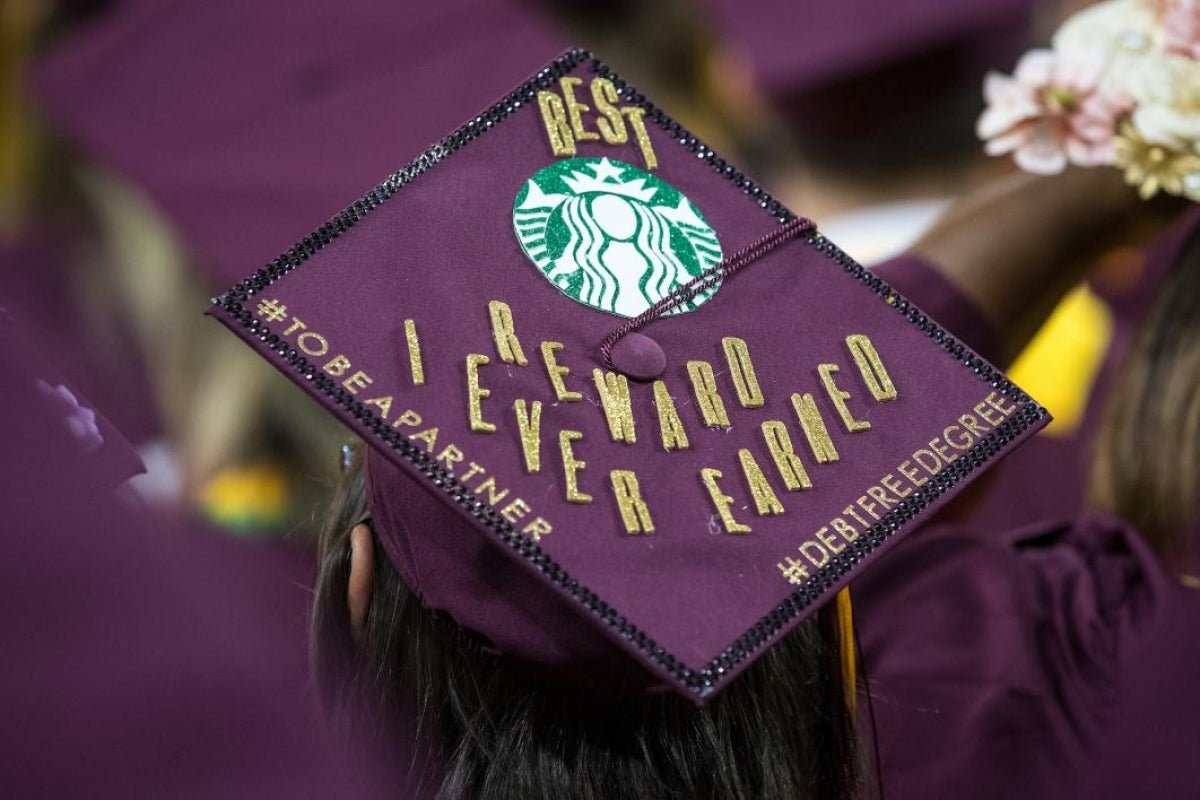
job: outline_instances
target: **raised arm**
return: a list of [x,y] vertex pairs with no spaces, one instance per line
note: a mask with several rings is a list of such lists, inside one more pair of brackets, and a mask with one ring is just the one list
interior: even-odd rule
[[1008,363],[1027,343],[1059,301],[1107,249],[1128,239],[1143,216],[1136,193],[1124,185],[1118,171],[1103,169],[1072,169],[1053,177],[1013,174],[955,202],[909,252],[926,260],[976,305],[999,336],[1001,365]]

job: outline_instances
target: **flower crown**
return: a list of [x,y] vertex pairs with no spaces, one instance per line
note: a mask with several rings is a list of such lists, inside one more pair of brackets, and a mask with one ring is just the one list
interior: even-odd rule
[[1108,0],[1074,14],[1055,32],[1051,48],[1030,51],[1021,58],[1012,77],[992,72],[985,78],[984,93],[988,106],[976,124],[988,155],[1012,154],[1019,168],[1037,174],[1058,174],[1069,164],[1084,166],[1112,165],[1124,170],[1126,180],[1146,200],[1161,191],[1200,202],[1200,0]]

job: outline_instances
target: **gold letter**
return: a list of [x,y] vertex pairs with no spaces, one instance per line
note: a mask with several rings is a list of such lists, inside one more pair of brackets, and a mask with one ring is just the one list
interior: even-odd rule
[[833,528],[848,542],[852,542],[859,537],[858,531],[852,526],[847,523],[840,517],[835,517],[832,521]]
[[929,446],[947,465],[958,459],[958,455],[950,452],[944,445],[941,445],[941,437],[935,437],[930,441]]
[[658,413],[661,437],[664,451],[689,449],[689,443],[686,433],[671,396],[664,382],[658,379],[653,386],[656,406]]
[[540,471],[540,419],[542,407],[541,401],[533,400],[528,409],[525,399],[517,399],[514,403],[514,410],[516,414],[517,424],[527,472],[535,473]]
[[952,430],[963,431],[958,425],[950,425],[944,429],[942,437],[946,443],[955,448],[961,450],[967,450],[975,441],[974,437],[968,432],[964,432],[957,442],[952,440],[951,435]]
[[540,346],[541,351],[548,375],[557,400],[562,402],[571,401],[578,401],[582,399],[581,393],[567,390],[563,378],[571,372],[568,367],[558,365],[554,353],[563,349],[563,345],[559,342],[543,341]]
[[848,506],[840,512],[851,517],[865,529],[870,527],[866,520],[856,512],[852,506]]
[[734,337],[723,337],[722,343],[739,401],[744,408],[758,408],[764,406],[764,398],[751,361],[746,343],[742,339]]
[[864,334],[852,334],[845,339],[847,345],[873,398],[877,401],[891,400],[897,398],[897,390],[870,339]]
[[775,420],[769,420],[762,423],[761,429],[767,446],[787,490],[792,491],[812,488],[812,483],[799,457],[795,454],[789,434],[783,422]]
[[870,422],[857,420],[853,417],[845,402],[850,396],[847,392],[841,390],[836,384],[832,376],[840,370],[836,364],[819,364],[818,372],[829,396],[840,416],[848,432],[855,432],[867,430],[871,427]]
[[731,509],[733,498],[723,493],[716,481],[724,475],[718,470],[704,467],[701,471],[701,477],[719,516],[727,532],[731,534],[745,534],[751,531],[751,527],[738,522],[733,516]]
[[1004,403],[1005,398],[996,392],[991,392],[985,400],[987,404],[994,408],[1006,417],[1010,415],[1016,410],[1017,406],[1010,402],[1007,406]]
[[730,427],[730,422],[723,402],[718,392],[713,371],[711,365],[705,361],[688,361],[687,368],[696,399],[706,425],[715,428]]
[[651,141],[646,130],[643,119],[646,110],[635,106],[623,107],[622,112],[628,119],[640,148],[647,170],[654,170],[658,165]]
[[352,365],[350,361],[346,356],[339,354],[330,359],[322,368],[325,372],[334,377],[340,377],[346,373]]
[[478,498],[486,490],[488,494],[487,503],[494,506],[505,499],[511,491],[507,488],[501,491],[497,492],[496,480],[494,476],[490,476],[472,490]]
[[750,492],[755,504],[756,511],[759,516],[770,515],[778,515],[784,513],[784,509],[751,452],[744,448],[738,451],[738,455]]
[[423,365],[419,339],[414,319],[405,319],[404,323],[405,331],[405,336],[409,358],[412,381],[414,385],[424,385]]
[[907,460],[898,465],[897,470],[908,480],[915,486],[919,487],[928,482],[927,479],[919,477],[919,473],[911,467],[911,461]]
[[552,525],[541,517],[537,517],[520,532],[531,536],[535,542],[539,541],[541,537],[552,531]]
[[520,519],[528,514],[531,510],[527,503],[522,498],[516,498],[499,510],[501,515],[511,523],[517,523]]
[[559,440],[565,476],[565,493],[567,501],[577,503],[592,503],[592,496],[579,491],[577,473],[585,468],[586,462],[575,459],[571,442],[582,439],[583,433],[571,430],[562,430],[559,434]]
[[444,461],[446,470],[453,473],[453,465],[463,460],[464,455],[460,449],[454,444],[449,444],[443,448],[441,452],[435,457],[435,461]]
[[[324,355],[328,352],[329,346],[327,341],[324,337],[317,333],[309,331],[305,331],[298,336],[297,341],[298,347],[307,355],[320,357]],[[317,342],[316,346],[310,348],[305,342],[310,338]]]
[[298,317],[292,317],[292,325],[282,332],[281,336],[290,336],[298,330],[303,330],[307,328],[306,324],[302,322]]
[[428,429],[411,434],[409,438],[415,440],[425,442],[427,451],[432,452],[436,444],[439,430],[436,426]]
[[1004,416],[993,418],[994,411],[991,409],[995,407],[989,408],[989,404],[985,401],[974,406],[974,410],[977,415],[994,428],[998,426],[1003,422]]
[[[913,454],[913,460],[920,466],[928,472],[931,476],[935,476],[942,468],[942,462],[934,452],[924,448],[918,448]],[[932,464],[927,463],[928,460],[932,460]],[[928,455],[928,459],[921,458]]]
[[593,371],[593,378],[608,424],[612,440],[617,442],[636,443],[636,434],[627,379],[624,375],[604,371],[596,367]]
[[905,486],[898,481],[893,474],[889,473],[880,478],[880,484],[887,489],[891,491],[902,499],[912,493],[912,489]]
[[575,144],[570,127],[567,121],[565,112],[561,98],[555,92],[542,90],[538,92],[538,102],[543,122],[553,154],[557,156],[574,156],[576,152]]
[[[846,546],[838,541],[831,533],[830,535],[828,526],[823,526],[815,532],[815,537],[829,550],[835,554],[841,552]],[[839,518],[835,518],[836,522],[841,522],[845,526],[845,522]]]
[[626,128],[620,112],[614,105],[619,99],[619,95],[611,81],[605,78],[598,77],[591,80],[591,92],[595,105],[596,111],[603,116],[596,119],[596,124],[605,142],[612,145],[623,144],[627,141],[628,137]]
[[976,418],[970,414],[964,414],[958,418],[958,422],[971,434],[981,439],[988,434],[989,428],[985,426],[981,426]]
[[386,419],[390,411],[393,402],[393,398],[391,395],[382,397],[368,399],[363,401],[363,405],[376,405],[380,410],[380,414],[381,418]]
[[467,387],[470,427],[473,432],[493,432],[497,429],[494,424],[483,420],[481,409],[481,400],[491,395],[490,389],[480,388],[478,370],[480,366],[487,365],[489,361],[488,357],[477,354],[468,354],[466,358]]
[[897,505],[899,501],[898,498],[889,495],[885,489],[877,485],[872,485],[866,489],[866,494],[877,501],[886,508],[892,506]]
[[515,363],[523,367],[528,363],[514,329],[511,309],[506,303],[497,300],[489,301],[489,312],[494,339],[498,355],[504,363]]
[[793,585],[802,585],[805,579],[809,578],[809,573],[806,567],[799,561],[790,557],[786,557],[783,562],[778,562],[777,567],[785,579]]
[[402,425],[410,427],[415,427],[422,424],[422,417],[415,411],[411,409],[407,409],[397,418],[392,427],[399,427]]
[[839,460],[839,455],[829,435],[828,431],[811,394],[807,393],[801,395],[795,392],[791,397],[791,401],[814,456],[818,463],[825,463]]
[[631,470],[611,470],[610,477],[615,498],[627,533],[654,533],[654,525],[647,506],[641,496],[637,475]]
[[582,83],[582,79],[574,76],[564,76],[559,80],[572,130],[577,141],[599,140],[599,134],[586,130],[583,126],[581,114],[590,110],[588,105],[578,102],[575,96],[574,88]]
[[[829,553],[821,543],[813,540],[808,540],[801,544],[798,549],[809,561],[814,567],[819,567],[825,564],[830,558]],[[817,551],[819,556],[814,556],[810,551],[814,547]]]
[[356,395],[359,389],[365,389],[374,380],[362,370],[358,370],[341,383],[351,394]]

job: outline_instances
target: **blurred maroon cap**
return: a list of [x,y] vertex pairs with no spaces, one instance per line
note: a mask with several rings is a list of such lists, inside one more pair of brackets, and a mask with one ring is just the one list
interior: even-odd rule
[[54,129],[99,164],[123,174],[146,191],[174,223],[216,287],[243,278],[246,264],[266,262],[282,242],[298,239],[381,175],[395,170],[460,121],[462,108],[481,107],[508,88],[505,76],[534,70],[545,53],[565,46],[546,20],[515,0],[446,0],[434,3],[401,3],[373,0],[331,2],[128,0],[99,8],[51,49],[35,71],[32,90]]
[[966,88],[974,92],[972,114],[978,114],[978,89],[988,68],[1009,68],[1029,40],[1038,0],[843,0],[827,3],[782,0],[704,0],[715,28],[731,48],[747,60],[758,83],[800,134],[819,137],[862,134],[917,117]]

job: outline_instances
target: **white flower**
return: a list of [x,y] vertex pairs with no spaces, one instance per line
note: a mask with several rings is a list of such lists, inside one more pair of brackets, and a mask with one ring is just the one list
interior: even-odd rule
[[1194,109],[1187,110],[1160,104],[1144,104],[1135,110],[1132,117],[1133,123],[1143,138],[1150,142],[1164,145],[1178,151],[1197,152],[1196,142],[1200,142],[1200,110]]
[[1077,12],[1065,21],[1055,34],[1052,41],[1053,47],[1061,51],[1100,51],[1109,57],[1139,57],[1162,51],[1164,42],[1160,4],[1152,0],[1108,0]]
[[1107,89],[1130,97],[1136,103],[1169,102],[1174,69],[1171,62],[1175,59],[1164,52],[1164,39],[1160,3],[1153,0],[1109,0],[1081,11],[1066,20],[1053,37],[1053,48],[1064,53],[1088,54],[1101,60],[1104,66],[1099,81]]
[[1156,60],[1152,79],[1150,70],[1145,70],[1146,84],[1138,87],[1141,94],[1133,114],[1133,123],[1142,137],[1148,142],[1163,145],[1180,152],[1189,153],[1200,152],[1200,77],[1200,62],[1178,56],[1164,56]]

